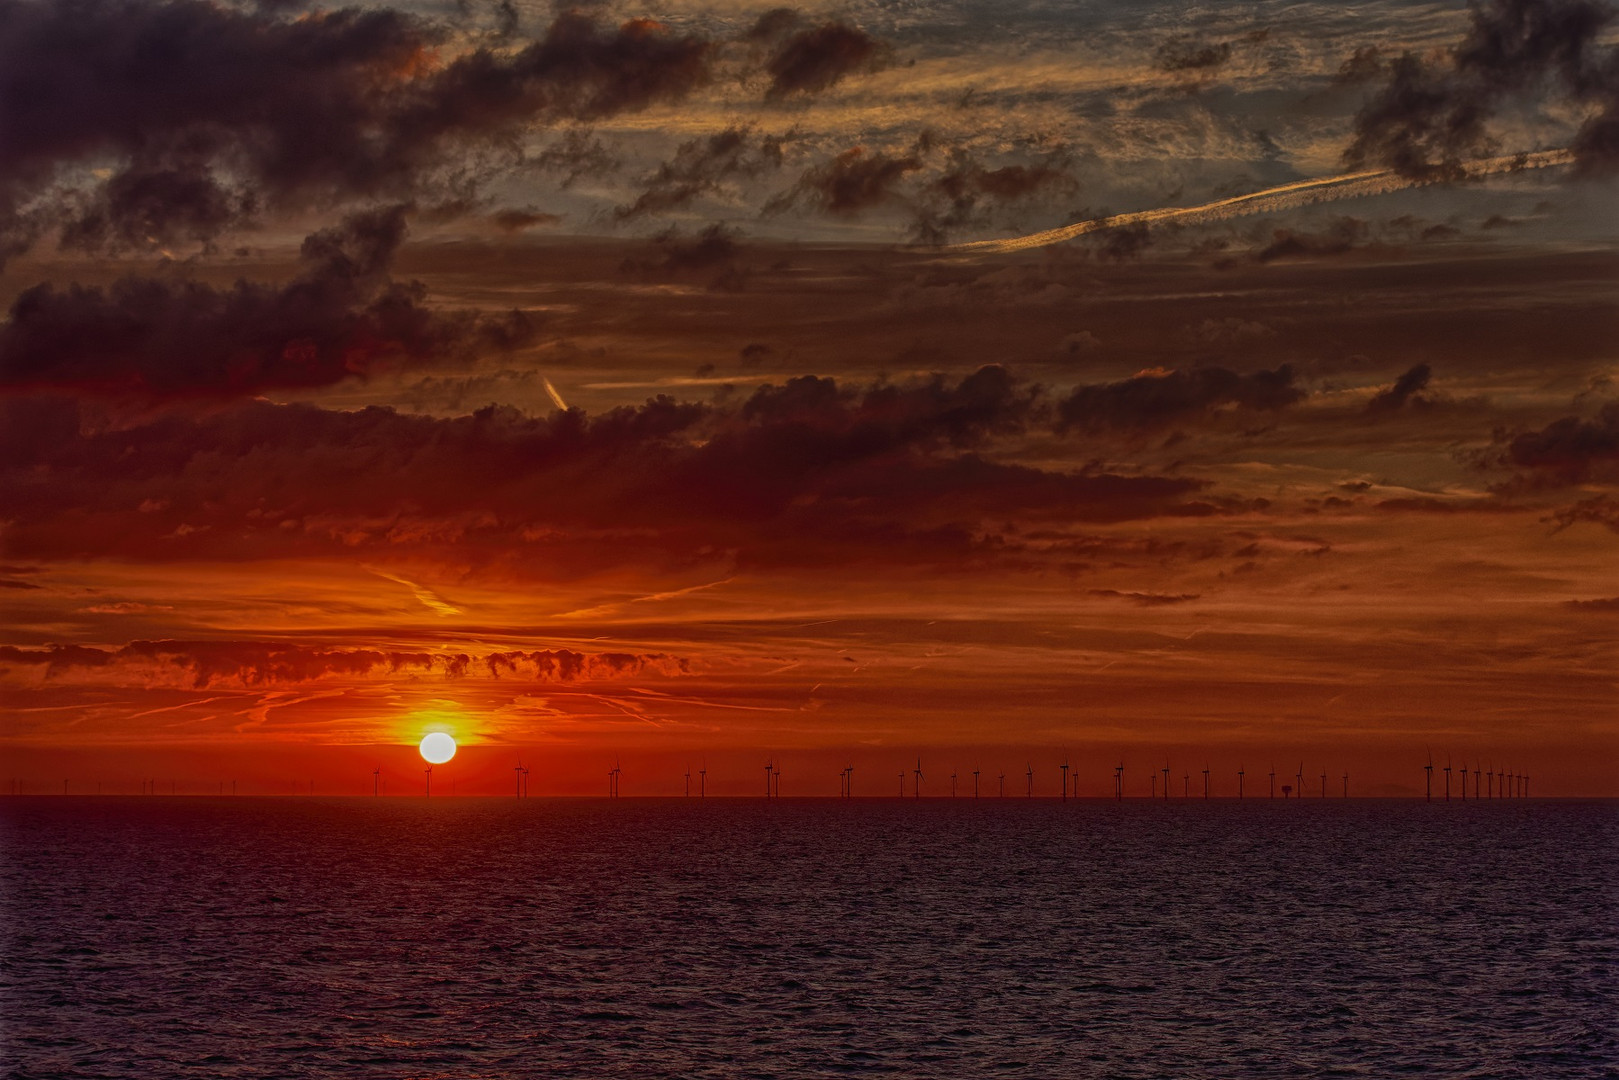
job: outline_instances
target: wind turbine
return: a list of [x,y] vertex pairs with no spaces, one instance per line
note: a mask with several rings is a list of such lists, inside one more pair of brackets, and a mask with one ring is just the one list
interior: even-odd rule
[[1202,771],[1204,782],[1204,789],[1203,796],[1205,800],[1208,800],[1210,794],[1209,785],[1209,778],[1210,770],[1207,763]]
[[702,767],[699,771],[700,789],[700,798],[706,798],[706,758]]
[[1495,773],[1493,767],[1493,759],[1491,766],[1485,773],[1487,781],[1487,798],[1495,798],[1495,782],[1494,784]]
[[1066,758],[1060,766],[1062,777],[1062,801],[1066,803],[1068,794],[1068,782],[1067,784],[1069,765]]
[[1321,796],[1324,800],[1327,796],[1327,774],[1325,769],[1321,775]]
[[1274,800],[1275,792],[1275,774],[1274,763],[1272,763],[1269,775],[1269,797]]
[[1163,791],[1163,797],[1166,802],[1170,797],[1170,768],[1166,761],[1166,766],[1162,769],[1164,782]]
[[1244,798],[1244,784],[1245,768],[1239,765],[1238,775],[1239,779],[1239,802]]
[[1004,771],[999,773],[999,797],[1004,798],[1005,794],[1004,787],[1005,775]]
[[976,768],[973,770],[974,784],[974,797],[975,799],[979,798],[979,784],[980,770]]
[[1121,762],[1115,769],[1115,779],[1116,801],[1122,801],[1122,774],[1124,770],[1124,764]]
[[1445,776],[1445,801],[1450,801],[1450,778],[1452,770],[1452,766],[1447,756],[1447,764],[1443,769]]
[[684,776],[684,794],[687,799],[690,795],[690,782],[692,774],[688,763]]
[[1033,778],[1032,763],[1028,763],[1027,768],[1027,776],[1026,797],[1032,797],[1033,793]]
[[950,776],[951,788],[951,796],[953,800],[956,797],[957,793],[957,773],[953,770]]
[[514,767],[514,777],[516,793],[516,797],[522,798],[523,776],[524,769],[519,758],[517,763]]
[[1426,801],[1431,802],[1432,794],[1432,777],[1433,769],[1431,749],[1429,751],[1428,762],[1425,767],[1426,775]]
[[920,791],[921,783],[924,777],[920,765],[920,757],[918,757],[916,767],[914,770],[915,783],[914,784],[914,798],[920,799]]
[[1346,771],[1343,775],[1343,797],[1347,799],[1348,795],[1347,787],[1349,775]]
[[425,771],[426,780],[425,797],[430,797],[431,777],[433,770],[432,766],[430,764]]
[[[374,784],[373,797],[379,795],[380,787],[380,767],[373,770]],[[233,780],[233,795],[235,792],[235,783]]]
[[1296,776],[1297,784],[1297,790],[1301,800],[1304,796],[1302,765],[1302,760]]

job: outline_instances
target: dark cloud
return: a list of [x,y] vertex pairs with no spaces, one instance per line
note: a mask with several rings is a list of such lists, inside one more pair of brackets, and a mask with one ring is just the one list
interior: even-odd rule
[[1599,495],[1559,510],[1544,520],[1554,524],[1556,532],[1580,523],[1590,523],[1600,525],[1619,533],[1619,503],[1605,495]]
[[442,359],[472,352],[510,348],[530,340],[534,329],[528,317],[515,311],[503,318],[436,312],[424,307],[422,286],[391,281],[387,271],[406,230],[404,208],[396,207],[351,215],[342,225],[308,236],[301,251],[302,273],[281,288],[241,282],[231,289],[128,277],[107,288],[37,286],[20,293],[0,331],[0,386],[12,389],[53,388],[82,392],[160,396],[224,396],[256,393],[267,389],[320,386],[363,375],[388,362]]
[[109,426],[73,399],[12,398],[0,418],[0,501],[9,508],[8,548],[23,557],[112,554],[139,559],[286,557],[412,551],[505,566],[514,574],[567,576],[625,563],[664,569],[697,560],[749,564],[850,560],[899,564],[1006,557],[1005,545],[989,541],[985,523],[1019,519],[1109,521],[1216,510],[1187,500],[1205,486],[1195,479],[1122,475],[1095,469],[1069,473],[996,460],[998,447],[1047,422],[1038,389],[992,366],[965,377],[853,386],[817,377],[797,378],[719,403],[683,403],[664,397],[590,418],[574,410],[538,418],[496,406],[447,420],[377,408],[345,412],[253,402],[195,416],[175,411],[128,426]]
[[987,167],[965,151],[953,152],[945,168],[924,186],[918,198],[917,220],[913,227],[914,236],[923,243],[944,243],[954,230],[987,223],[994,209],[1026,202],[1041,196],[1070,195],[1078,190],[1078,184],[1068,172],[1060,158],[1028,164],[1009,164],[994,168]]
[[[518,49],[477,46],[441,64],[436,51],[450,43],[445,28],[388,8],[346,9],[294,17],[191,0],[0,0],[0,255],[21,251],[41,229],[61,220],[69,241],[78,245],[160,243],[211,236],[255,210],[422,196],[432,186],[459,190],[477,181],[477,150],[508,155],[511,137],[529,124],[607,117],[679,98],[708,80],[713,43],[642,19],[611,28],[575,11],[558,15],[541,37]],[[113,173],[103,184],[55,197],[80,169],[107,167]]]
[[1340,65],[1334,81],[1349,84],[1368,82],[1383,74],[1386,68],[1381,50],[1375,46],[1364,46],[1356,49],[1353,54]]
[[1104,598],[1114,598],[1126,600],[1141,606],[1163,606],[1189,602],[1199,599],[1199,594],[1173,594],[1138,592],[1126,592],[1110,589],[1091,589],[1089,595]]
[[1598,43],[1615,12],[1599,0],[1489,0],[1471,6],[1469,32],[1441,61],[1422,59],[1408,53],[1389,62],[1387,81],[1357,114],[1355,137],[1344,156],[1350,166],[1377,163],[1423,180],[1458,175],[1466,159],[1498,151],[1488,125],[1509,99],[1551,95],[1565,102],[1599,106],[1576,134],[1573,147],[1584,168],[1602,168],[1618,160],[1619,50]]
[[1316,232],[1305,232],[1286,229],[1276,229],[1269,243],[1253,254],[1254,261],[1268,263],[1279,259],[1328,257],[1347,253],[1368,237],[1369,229],[1365,221],[1349,217],[1338,217],[1326,229]]
[[703,195],[720,191],[727,183],[754,178],[766,172],[780,170],[783,160],[784,136],[757,137],[748,127],[730,127],[720,132],[681,143],[671,160],[664,163],[646,181],[644,189],[634,202],[616,208],[615,218],[622,220],[684,208]]
[[1426,400],[1415,396],[1428,387],[1431,377],[1431,367],[1426,364],[1417,364],[1401,375],[1392,386],[1380,392],[1369,401],[1366,407],[1367,414],[1378,414],[1398,411],[1410,404],[1421,404]]
[[768,50],[762,65],[771,79],[766,96],[777,99],[826,91],[851,74],[878,70],[887,60],[891,51],[887,45],[858,28],[837,20],[807,26],[800,12],[787,8],[777,8],[762,15],[745,37]]
[[1207,71],[1220,67],[1229,60],[1233,47],[1230,42],[1206,43],[1187,37],[1177,37],[1164,42],[1159,47],[1156,54],[1156,64],[1160,70],[1168,72]]
[[491,216],[491,221],[495,226],[505,232],[512,233],[519,232],[532,228],[556,225],[561,221],[560,216],[531,208],[519,209],[512,208],[500,211]]
[[1091,431],[1120,430],[1151,430],[1205,416],[1219,410],[1275,411],[1302,400],[1306,393],[1295,386],[1292,366],[1285,365],[1275,370],[1243,375],[1218,367],[1143,373],[1119,382],[1078,387],[1057,406],[1060,427]]
[[583,178],[601,178],[618,171],[623,162],[597,137],[589,129],[573,128],[566,132],[534,158],[533,165],[537,170],[561,175],[560,186],[566,190]]
[[147,679],[174,674],[198,689],[225,684],[256,687],[305,683],[325,678],[362,678],[375,674],[433,675],[458,679],[484,668],[491,677],[514,676],[532,681],[565,683],[651,673],[682,674],[689,670],[688,660],[666,654],[582,653],[566,649],[468,654],[319,647],[264,641],[134,641],[115,649],[56,644],[39,648],[0,647],[0,667],[41,668],[48,679],[80,670],[115,670],[126,678]]
[[1615,478],[1619,473],[1619,402],[1604,405],[1594,418],[1564,417],[1537,431],[1498,434],[1496,441],[1496,461],[1526,471],[1535,483],[1560,485],[1580,483],[1595,478]]
[[767,212],[778,212],[800,202],[828,213],[847,216],[888,203],[899,198],[899,185],[908,175],[923,169],[923,161],[916,155],[895,156],[879,151],[868,151],[862,147],[854,147],[805,172],[793,188],[771,200],[766,208]]
[[1564,607],[1584,612],[1611,613],[1619,613],[1619,597],[1583,600],[1571,600],[1562,602]]

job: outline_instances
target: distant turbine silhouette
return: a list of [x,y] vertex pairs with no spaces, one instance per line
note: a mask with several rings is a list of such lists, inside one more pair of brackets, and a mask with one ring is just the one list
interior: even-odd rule
[[975,768],[972,774],[974,778],[974,797],[975,799],[979,798],[979,784],[980,770]]
[[999,797],[1004,798],[1005,796],[1004,784],[1005,778],[1005,774],[1003,770],[999,775]]
[[1202,771],[1204,785],[1203,796],[1205,800],[1209,799],[1210,793],[1209,780],[1210,770],[1207,765]]
[[1170,797],[1170,767],[1166,762],[1166,766],[1162,770],[1164,782],[1163,789],[1163,795],[1164,801],[1168,801]]
[[916,767],[914,771],[915,780],[914,787],[914,798],[920,799],[920,790],[922,781],[924,777],[920,765],[920,757],[918,757]]
[[1321,796],[1323,799],[1327,797],[1327,774],[1324,770],[1321,776]]
[[1121,762],[1115,769],[1115,781],[1116,801],[1121,801],[1123,788],[1122,781],[1122,774],[1124,770],[1124,764]]
[[692,774],[688,763],[684,776],[684,794],[687,799],[690,795],[690,782]]
[[1151,780],[1150,793],[1152,798],[1156,799],[1157,795],[1157,777],[1155,773],[1149,773],[1150,779]]
[[1495,774],[1492,762],[1485,774],[1487,781],[1487,798],[1495,798]]
[[1445,801],[1450,801],[1450,780],[1452,769],[1449,757],[1447,760],[1447,764],[1443,769],[1445,776]]
[[[373,770],[374,784],[374,797],[380,794],[380,768]],[[234,793],[235,783],[233,780],[233,795]]]
[[700,789],[700,798],[706,798],[706,759],[699,771]]
[[1189,799],[1189,772],[1183,774],[1183,799]]
[[1302,761],[1296,774],[1297,790],[1302,800],[1304,796],[1304,791],[1302,767]]
[[1240,766],[1237,774],[1239,778],[1239,802],[1244,798],[1244,779],[1245,771],[1244,767]]
[[1428,763],[1425,767],[1426,775],[1426,801],[1431,802],[1432,794],[1432,777],[1433,769],[1431,749],[1429,751]]
[[1343,797],[1347,799],[1348,795],[1347,785],[1348,783],[1349,775],[1346,770],[1342,777],[1343,783]]
[[1275,794],[1275,774],[1274,763],[1272,763],[1269,775],[1269,798],[1274,799]]
[[1480,763],[1477,758],[1475,761],[1475,768],[1473,772],[1474,778],[1474,797],[1476,801],[1482,797],[1478,790],[1481,785],[1482,773]]
[[957,773],[953,770],[950,775],[951,791],[952,800],[957,796]]
[[517,798],[522,798],[523,776],[523,767],[520,758],[514,768],[515,793]]
[[1033,793],[1033,779],[1032,762],[1027,765],[1027,780],[1026,797],[1032,797]]
[[1066,758],[1060,766],[1062,777],[1062,791],[1061,795],[1063,803],[1067,801],[1068,791],[1068,775],[1069,765]]
[[433,770],[432,766],[430,766],[425,770],[426,780],[426,784],[425,797],[430,797],[431,777]]

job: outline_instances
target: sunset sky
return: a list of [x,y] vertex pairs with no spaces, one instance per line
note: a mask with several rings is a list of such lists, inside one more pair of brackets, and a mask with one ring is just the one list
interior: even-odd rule
[[[1130,795],[1165,765],[1224,796],[1303,769],[1307,792],[1421,795],[1425,762],[1531,774],[1536,795],[1619,795],[1619,21],[1593,0],[1341,4],[866,0],[797,10],[725,1],[563,6],[478,0],[363,8],[161,0],[0,0],[0,775],[9,790],[138,790],[369,793],[378,768],[394,795],[421,791],[420,737],[442,727],[462,745],[433,792],[508,794],[520,759],[537,794],[603,794],[616,761],[625,795],[676,795],[705,766],[709,794],[759,795],[766,760],[781,765],[783,795],[832,795],[852,763],[857,794],[890,795],[920,757],[928,796],[1006,774],[1007,792],[1055,795],[1065,760],[1087,795],[1109,795],[1121,760]],[[1119,215],[1186,207],[1356,172],[1368,176],[1186,216],[1133,220],[1058,242],[971,246]]]

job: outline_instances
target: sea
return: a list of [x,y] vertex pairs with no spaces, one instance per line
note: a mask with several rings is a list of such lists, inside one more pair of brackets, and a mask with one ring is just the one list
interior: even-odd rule
[[1611,801],[985,800],[215,798],[0,798],[0,1075],[16,1078],[579,1077],[1362,1077],[1619,1077],[1619,805]]

